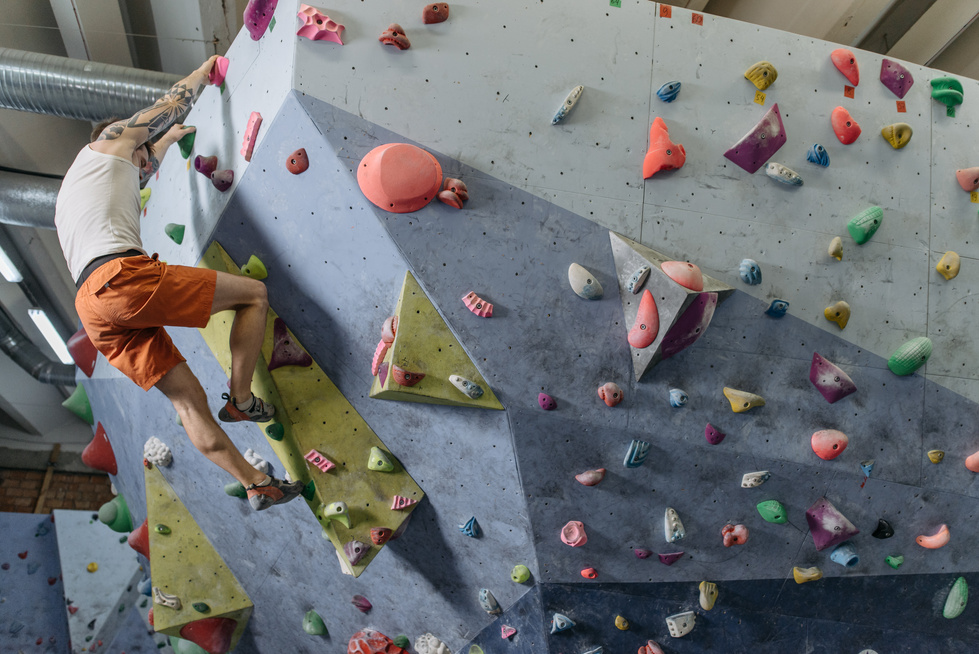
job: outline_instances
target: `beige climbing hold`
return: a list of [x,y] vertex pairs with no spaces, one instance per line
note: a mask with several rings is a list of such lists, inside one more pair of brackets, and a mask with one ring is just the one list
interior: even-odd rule
[[802,567],[793,567],[793,577],[797,584],[801,584],[806,582],[818,580],[822,577],[822,572],[820,568],[816,567],[800,568]]
[[927,452],[928,459],[934,464],[938,464],[941,463],[944,457],[945,453],[943,450],[934,449]]
[[753,408],[765,405],[765,400],[760,396],[752,393],[727,387],[723,387],[723,393],[730,403],[733,412],[739,413],[745,412]]
[[936,270],[947,280],[951,280],[958,275],[960,267],[960,257],[955,251],[947,251],[943,256],[936,266]]
[[837,236],[832,239],[832,240],[829,246],[828,251],[829,255],[840,261],[842,260],[842,241],[841,237]]
[[884,127],[881,131],[881,135],[887,142],[891,144],[894,149],[901,149],[910,141],[913,131],[910,125],[906,123],[895,123]]
[[837,324],[841,330],[845,328],[850,317],[850,307],[848,303],[844,301],[839,301],[834,304],[824,309],[824,315],[826,319]]
[[717,586],[714,582],[702,581],[699,585],[700,596],[699,599],[701,607],[705,610],[708,611],[712,609],[718,596]]

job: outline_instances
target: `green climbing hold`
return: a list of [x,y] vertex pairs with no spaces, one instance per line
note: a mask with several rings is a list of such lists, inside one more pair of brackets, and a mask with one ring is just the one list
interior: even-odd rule
[[267,437],[275,441],[282,441],[284,437],[284,426],[278,422],[274,422],[267,426],[265,430]]
[[895,375],[904,376],[912,374],[919,368],[926,363],[932,352],[932,341],[926,337],[917,337],[900,346],[891,356],[888,361],[888,367]]
[[[207,654],[207,651],[202,648],[191,641],[182,639],[175,636],[169,636],[169,643],[175,654]],[[160,642],[159,646],[162,648],[165,644]]]
[[347,504],[341,501],[336,501],[320,509],[320,513],[321,519],[327,522],[334,520],[341,523],[349,529],[351,525]]
[[303,491],[301,493],[304,499],[308,501],[312,501],[315,497],[315,484],[313,480],[310,480],[304,487]]
[[467,654],[484,654],[484,652],[481,647],[475,644],[474,644],[470,646],[469,653]]
[[394,638],[393,643],[394,645],[403,649],[407,649],[410,645],[410,642],[407,636],[402,634]]
[[128,540],[128,536],[126,535],[119,537],[119,541],[120,543],[127,542]]
[[119,533],[131,532],[133,528],[131,516],[126,502],[123,495],[119,494],[111,500],[102,505],[98,512],[99,520],[105,524],[111,529]]
[[119,613],[123,613],[127,607],[123,604],[122,603],[119,607],[117,612]]
[[178,145],[182,158],[188,159],[192,151],[196,136],[196,132],[192,132],[182,137],[178,142]]
[[861,245],[867,242],[873,236],[880,226],[883,216],[882,208],[878,206],[872,206],[853,217],[847,224],[847,228],[851,236],[856,244]]
[[243,485],[239,482],[235,481],[224,486],[224,492],[229,496],[241,498],[247,498],[247,493]]
[[515,583],[524,583],[530,579],[530,571],[528,567],[518,563],[511,572],[511,580]]
[[368,468],[373,471],[390,472],[394,470],[394,466],[388,455],[377,447],[375,446],[371,448],[368,464]]
[[785,524],[787,521],[787,513],[783,504],[776,500],[769,500],[758,503],[756,507],[762,518],[768,522],[778,524]]
[[154,527],[155,532],[162,535],[168,535],[171,533],[171,529],[167,525],[163,524],[156,524]]
[[887,556],[885,561],[888,565],[894,569],[898,569],[902,565],[904,561],[904,557],[900,555],[896,556]]
[[325,624],[320,615],[314,610],[310,610],[305,615],[302,622],[302,627],[305,632],[310,635],[326,635],[328,632]]
[[968,598],[968,586],[966,580],[962,577],[958,577],[950,590],[945,603],[943,611],[943,616],[948,619],[952,619],[958,617],[964,610],[966,606]]
[[210,611],[210,608],[208,604],[204,602],[196,602],[192,604],[193,609],[200,613],[206,613]]
[[151,188],[144,188],[140,190],[140,211],[144,210],[151,196]]
[[948,110],[946,112],[948,117],[955,117],[954,107],[963,102],[964,96],[964,92],[962,84],[956,79],[951,77],[941,77],[931,80],[932,91],[931,94],[933,99],[946,105]]
[[94,425],[94,419],[90,403],[87,394],[83,385],[79,384],[71,395],[67,399],[62,402],[62,406],[90,425]]
[[241,271],[243,275],[251,277],[257,280],[262,280],[268,277],[268,273],[266,267],[258,257],[254,255],[251,255],[247,263],[242,267]]
[[182,244],[185,232],[185,225],[173,223],[168,223],[165,227],[165,232],[169,238],[178,244]]

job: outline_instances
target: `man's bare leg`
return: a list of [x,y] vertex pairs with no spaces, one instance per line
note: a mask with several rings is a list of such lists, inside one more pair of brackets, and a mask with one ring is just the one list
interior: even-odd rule
[[191,441],[199,451],[214,463],[229,473],[245,487],[262,482],[266,476],[248,463],[210,413],[205,392],[197,378],[192,372],[186,362],[181,362],[156,383],[156,387],[171,400]]
[[215,293],[211,309],[211,314],[226,310],[235,310],[236,314],[232,326],[229,344],[232,358],[232,365],[230,391],[231,396],[241,402],[251,397],[251,386],[252,378],[265,336],[268,309],[269,307],[266,286],[261,282],[247,277],[218,272]]

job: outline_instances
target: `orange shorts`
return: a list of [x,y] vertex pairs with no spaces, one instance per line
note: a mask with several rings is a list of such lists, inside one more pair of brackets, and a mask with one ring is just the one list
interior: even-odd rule
[[218,274],[213,270],[182,266],[172,266],[145,255],[112,259],[96,269],[78,290],[75,302],[76,310],[87,333],[95,346],[111,364],[148,392],[166,373],[185,360],[173,343],[163,326],[204,327],[208,323]]

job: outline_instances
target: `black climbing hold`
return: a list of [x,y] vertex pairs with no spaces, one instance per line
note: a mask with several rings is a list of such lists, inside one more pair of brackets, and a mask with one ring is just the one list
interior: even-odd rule
[[872,535],[874,537],[880,539],[884,539],[892,537],[894,533],[893,527],[884,519],[879,519],[878,524]]

